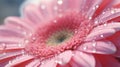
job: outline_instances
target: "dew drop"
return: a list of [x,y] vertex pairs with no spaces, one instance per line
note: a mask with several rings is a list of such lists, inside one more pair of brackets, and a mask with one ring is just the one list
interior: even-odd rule
[[99,22],[97,20],[93,23],[98,24]]
[[87,50],[87,46],[85,46],[84,45],[83,50]]
[[12,61],[7,62],[9,63],[10,66],[12,63]]
[[95,47],[96,47],[97,43],[95,42],[93,42],[92,46]]
[[100,6],[98,5],[94,6],[97,8]]
[[104,26],[107,26],[107,23],[105,23]]
[[76,29],[74,33],[78,33],[78,31]]
[[5,42],[4,44],[3,42],[0,46],[0,50],[5,50],[6,46]]
[[102,14],[105,14],[105,12],[102,12]]
[[115,12],[115,10],[111,10],[111,14],[114,14]]
[[32,40],[35,41],[36,39],[36,37],[32,37]]
[[104,36],[105,35],[101,35],[99,36],[103,38]]
[[63,59],[61,58],[57,58],[55,61],[55,63],[61,64],[62,66],[63,62]]
[[95,47],[92,51],[94,54],[96,51]]
[[91,18],[93,17],[88,17],[89,20],[93,19]]
[[26,54],[25,53],[25,51],[23,50],[21,50],[22,55]]
[[29,39],[28,41],[27,39],[23,42],[27,44],[28,42],[29,44]]
[[19,47],[22,47],[22,44],[18,44]]
[[63,4],[63,1],[62,0],[58,0],[57,2],[59,5]]

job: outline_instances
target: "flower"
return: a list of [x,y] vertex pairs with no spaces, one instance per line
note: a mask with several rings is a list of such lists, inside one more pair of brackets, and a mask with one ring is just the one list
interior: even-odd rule
[[86,0],[73,0],[75,1],[69,0],[48,0],[50,1],[42,0],[37,0],[40,2],[29,2],[23,7],[22,8],[22,16],[20,17],[9,17],[5,20],[5,24],[0,26],[0,66],[5,67],[58,67],[120,67],[119,56],[120,58],[120,18],[120,6],[118,2],[120,1],[116,0]]

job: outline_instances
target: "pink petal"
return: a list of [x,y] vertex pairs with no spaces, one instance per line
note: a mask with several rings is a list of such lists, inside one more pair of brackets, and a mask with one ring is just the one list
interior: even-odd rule
[[95,32],[99,30],[108,29],[116,29],[114,30],[119,31],[120,29],[120,23],[118,22],[112,22],[114,23],[109,23],[101,25],[98,26],[93,29],[93,32]]
[[[22,30],[28,32],[33,30],[33,29],[28,23],[23,20],[21,19],[23,18],[13,17],[9,17],[5,19],[5,25],[10,25],[17,28],[18,27],[25,30]],[[26,23],[27,23],[27,24],[26,25]]]
[[[55,62],[61,65],[65,65],[65,64],[69,63],[73,55],[72,51],[66,51],[64,52],[59,55],[57,56],[59,57],[57,57]],[[66,59],[66,57],[67,57],[67,58]]]
[[51,60],[47,60],[40,65],[40,67],[56,67],[57,64],[54,59],[49,59]]
[[113,9],[103,12],[103,14],[102,14],[98,17],[94,20],[97,21],[100,23],[104,23],[110,20],[120,16],[120,9]]
[[0,54],[0,60],[3,60],[14,56],[21,55],[23,53],[20,51],[14,51],[16,52],[11,52]]
[[9,62],[5,67],[9,67],[14,66],[21,63],[29,60],[35,58],[33,56],[25,55],[21,56],[20,56],[15,59],[11,61],[10,60],[10,64]]
[[0,26],[0,37],[3,37],[1,36],[6,37],[16,37],[20,38],[24,37],[23,33],[22,35],[21,32],[16,31],[18,30],[12,29],[9,27],[4,26]]
[[42,14],[41,13],[41,12],[38,7],[39,6],[37,6],[30,4],[28,6],[27,4],[24,8],[24,12],[23,13],[25,14],[23,14],[25,18],[29,19],[27,20],[31,20],[30,21],[33,25],[34,28],[34,25],[39,23],[43,22],[44,18]]
[[116,48],[114,44],[109,41],[98,41],[94,42],[89,42],[85,43],[78,48],[78,50],[84,51],[85,52],[92,53],[105,54],[114,54],[116,52]]
[[25,66],[28,67],[38,67],[38,64],[40,64],[40,60],[35,60],[31,62],[27,65]]
[[109,36],[113,35],[116,31],[113,29],[103,29],[101,30],[97,30],[92,32],[87,36],[85,41],[89,41],[102,39]]
[[79,65],[76,67],[95,67],[95,61],[94,57],[90,54],[83,53],[78,51],[75,51],[75,53],[73,57],[73,61],[77,63]]
[[[112,6],[110,6],[113,1],[114,0],[102,0],[102,2],[99,7],[96,11],[94,17],[94,18],[98,16],[100,14],[101,14],[102,11],[108,8],[111,7]],[[108,6],[109,6],[109,7],[108,7]]]
[[102,2],[102,0],[91,0],[94,1],[87,13],[88,18],[89,17],[92,17],[97,9],[99,8],[99,6]]
[[3,43],[1,44],[0,45],[0,50],[5,50],[18,49],[23,49],[25,46],[21,44],[7,44]]

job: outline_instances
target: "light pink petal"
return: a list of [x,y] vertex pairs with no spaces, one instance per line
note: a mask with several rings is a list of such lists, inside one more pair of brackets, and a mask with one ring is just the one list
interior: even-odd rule
[[[93,2],[93,3],[88,11],[86,16],[90,19],[92,19],[92,15],[93,16],[95,12],[99,7],[102,2],[102,0],[92,0]],[[86,6],[86,5],[85,4],[85,6]]]
[[18,43],[22,41],[23,39],[11,37],[9,40],[8,37],[0,37],[0,42],[5,42],[3,41],[12,42],[18,42]]
[[93,31],[87,36],[85,41],[90,41],[102,39],[109,36],[113,35],[116,31],[113,29],[103,29],[99,30],[99,29],[95,31]]
[[104,12],[99,16],[94,20],[99,22],[97,23],[99,24],[104,23],[110,20],[120,16],[120,9],[110,9]]
[[109,23],[101,25],[98,26],[93,29],[93,32],[95,32],[99,30],[108,29],[116,29],[114,30],[119,31],[120,29],[120,23],[118,22],[111,22],[113,23]]
[[75,53],[73,57],[73,61],[77,63],[79,65],[76,67],[95,67],[95,60],[93,55],[84,53],[77,51],[75,51]]
[[23,17],[24,17],[28,19],[29,20],[31,20],[29,21],[33,24],[33,28],[35,24],[37,25],[39,23],[43,22],[44,18],[42,14],[41,13],[40,9],[38,8],[39,7],[32,4],[29,4],[25,6],[23,10],[23,14],[24,12]]
[[54,59],[49,59],[51,60],[47,60],[43,62],[40,66],[41,67],[56,67],[57,65],[57,64]]
[[18,49],[23,49],[25,46],[22,44],[7,44],[4,43],[0,44],[0,52],[1,50],[5,50]]
[[6,37],[14,37],[23,38],[25,36],[22,34],[20,34],[22,33],[17,31],[17,30],[9,28],[9,27],[4,26],[0,26],[0,37],[3,37],[1,36]]
[[23,55],[21,56],[20,56],[15,59],[10,61],[5,67],[11,67],[21,63],[29,60],[35,58],[33,56],[27,55]]
[[23,31],[29,32],[33,30],[33,26],[32,28],[28,23],[23,20],[21,19],[23,18],[13,17],[9,17],[5,19],[5,25],[9,25],[10,27],[10,25],[17,28],[19,27],[19,28],[23,29]]
[[12,52],[4,53],[0,54],[0,60],[5,60],[3,59],[9,58],[14,56],[21,55],[23,53],[20,51],[14,51],[16,52]]
[[38,67],[39,63],[40,65],[40,60],[34,60],[27,65],[25,66],[28,67]]
[[[59,55],[58,56],[55,61],[57,63],[61,65],[65,65],[65,64],[69,63],[73,55],[72,51],[66,51],[64,52]],[[67,58],[66,59],[66,57],[67,57]]]
[[116,52],[116,48],[114,44],[112,42],[108,41],[97,41],[93,42],[88,42],[81,45],[78,49],[79,50],[90,53],[94,53],[103,54],[114,54]]

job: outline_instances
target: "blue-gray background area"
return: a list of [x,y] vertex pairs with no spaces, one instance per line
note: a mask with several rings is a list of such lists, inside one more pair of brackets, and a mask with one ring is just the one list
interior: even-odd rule
[[20,15],[19,12],[19,8],[22,3],[24,0],[0,0],[0,24],[2,24],[5,18],[9,16],[19,16]]

